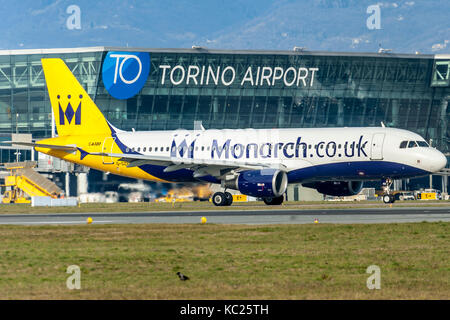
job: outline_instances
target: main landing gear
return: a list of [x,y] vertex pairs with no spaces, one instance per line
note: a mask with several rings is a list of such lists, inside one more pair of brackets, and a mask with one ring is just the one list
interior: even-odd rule
[[387,204],[396,202],[395,201],[395,197],[390,192],[390,188],[393,182],[392,179],[389,178],[383,183],[383,187],[384,193],[382,197],[383,202]]
[[233,198],[231,193],[225,191],[225,192],[215,192],[212,198],[212,202],[217,206],[231,206],[232,202],[233,202]]
[[[212,198],[212,202],[217,206],[230,206],[233,202],[233,197],[231,193],[224,191],[226,192],[217,192],[213,194]],[[282,204],[284,200],[284,196],[282,195],[283,196],[268,198],[263,198],[263,200],[266,205],[280,205]]]
[[283,202],[284,198],[283,194],[282,196],[271,198],[264,198],[263,200],[266,205],[281,205]]

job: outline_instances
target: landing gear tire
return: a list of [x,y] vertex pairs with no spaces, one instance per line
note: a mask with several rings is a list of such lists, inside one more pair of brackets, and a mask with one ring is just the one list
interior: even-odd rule
[[217,206],[224,206],[227,202],[225,193],[221,192],[215,192],[212,198],[212,202]]
[[389,194],[390,198],[390,203],[394,203],[395,201],[395,196],[393,194]]
[[263,200],[266,205],[281,205],[283,203],[284,197],[285,196],[280,196],[278,197],[268,198],[264,198]]
[[383,184],[383,188],[385,193],[382,198],[383,202],[387,204],[390,203],[394,203],[395,201],[395,197],[390,192],[390,188],[393,182],[393,180],[389,178],[387,178]]
[[389,203],[393,203],[395,202],[395,198],[394,195],[390,194],[385,194],[382,199],[384,203],[388,204]]
[[233,198],[232,194],[228,192],[224,192],[225,197],[226,201],[225,200],[224,206],[231,206],[231,205],[233,202]]

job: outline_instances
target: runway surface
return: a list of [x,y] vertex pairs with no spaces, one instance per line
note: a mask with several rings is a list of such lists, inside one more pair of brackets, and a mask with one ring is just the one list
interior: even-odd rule
[[395,223],[432,221],[450,221],[450,206],[448,207],[413,207],[337,209],[331,210],[325,209],[279,210],[244,210],[222,211],[216,210],[195,212],[191,211],[134,212],[118,213],[67,213],[45,214],[16,214],[0,215],[0,224],[8,225],[60,225],[85,224],[88,217],[93,218],[93,224],[117,224],[140,223],[200,223],[201,217],[207,217],[207,223],[224,224],[301,224],[314,223],[315,218],[320,223],[336,223],[341,224],[364,223]]

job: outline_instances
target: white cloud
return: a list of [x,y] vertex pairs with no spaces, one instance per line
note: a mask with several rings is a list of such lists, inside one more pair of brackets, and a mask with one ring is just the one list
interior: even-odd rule
[[375,5],[377,5],[381,8],[390,8],[390,7],[394,8],[398,8],[400,6],[397,3],[393,2],[394,3],[384,2],[380,2]]
[[50,10],[58,5],[61,1],[62,0],[58,0],[53,3],[41,9],[35,10],[34,9],[31,13],[32,16],[43,14],[46,13]]
[[432,51],[439,51],[444,49],[448,46],[446,45],[449,44],[450,40],[444,40],[444,42],[443,43],[439,43],[432,45]]
[[355,48],[359,46],[358,45],[364,40],[361,38],[352,38],[351,41],[352,41],[351,48]]

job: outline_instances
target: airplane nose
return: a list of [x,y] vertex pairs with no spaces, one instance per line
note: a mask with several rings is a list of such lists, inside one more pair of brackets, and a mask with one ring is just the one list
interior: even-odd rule
[[435,155],[434,153],[433,158],[431,165],[432,172],[437,172],[446,167],[447,163],[447,159],[445,155],[441,152],[437,150],[433,150],[435,151]]

